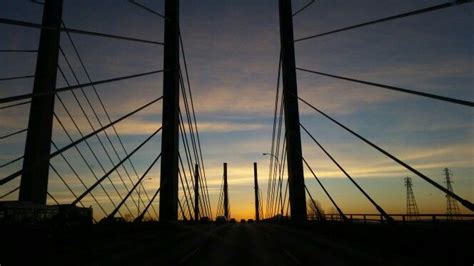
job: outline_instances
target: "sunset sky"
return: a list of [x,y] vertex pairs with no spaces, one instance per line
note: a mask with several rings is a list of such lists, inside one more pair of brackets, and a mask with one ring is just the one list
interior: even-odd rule
[[[181,0],[181,26],[192,87],[212,206],[214,214],[222,179],[222,162],[228,162],[230,204],[233,218],[254,218],[253,162],[258,162],[260,186],[266,196],[269,159],[263,152],[270,152],[274,102],[279,60],[278,0],[209,0],[191,1]],[[296,63],[299,67],[472,101],[474,97],[473,54],[473,3],[296,43]],[[474,167],[474,114],[471,108],[332,79],[297,71],[299,95],[303,98],[436,181],[444,185],[442,168],[449,167],[453,174],[455,192],[469,201],[474,201],[473,179]],[[423,213],[444,213],[446,209],[444,194],[343,130],[300,102],[301,122],[334,156],[369,194],[389,213],[405,213],[405,190],[403,178],[411,175],[419,210]],[[163,41],[163,20],[123,0],[83,1],[65,0],[63,18],[67,27],[154,40]],[[98,80],[163,69],[163,46],[138,43],[80,35],[72,35],[93,80]],[[393,0],[368,0],[352,1],[318,1],[294,18],[295,38],[302,37],[446,2],[430,0],[405,1]],[[302,130],[303,153],[343,211],[347,213],[375,213],[377,212]],[[96,86],[111,116],[115,119],[162,95],[162,74]],[[160,102],[117,125],[129,152],[161,125],[161,106]],[[40,30],[0,24],[0,49],[37,49]],[[0,78],[35,74],[35,53],[18,54],[0,53]],[[0,17],[41,23],[42,7],[29,1],[2,0],[0,6]],[[28,122],[29,105],[0,111],[0,136],[25,128]],[[26,133],[0,141],[0,165],[22,155]],[[139,173],[143,172],[161,149],[160,135],[132,157]],[[32,79],[0,82],[0,98],[32,92]],[[305,170],[305,181],[314,198],[319,201],[326,212],[334,212],[331,204],[310,173]],[[72,196],[54,173],[50,170],[49,192],[62,203],[71,202]],[[60,93],[84,133],[91,130],[70,92]],[[83,84],[87,80],[66,36],[62,34],[61,44]],[[70,183],[75,193],[82,194],[83,188],[58,156],[52,162]],[[65,155],[91,185],[93,178],[72,148]],[[159,166],[154,168],[145,184],[150,195],[159,187]],[[80,137],[57,100],[55,110],[75,139]],[[56,122],[53,139],[59,147],[70,142]],[[141,0],[143,4],[163,13],[163,1]],[[4,177],[21,168],[21,162],[0,169],[0,176]],[[19,178],[0,188],[0,196],[19,185]],[[98,147],[98,154],[107,170],[113,166]],[[110,209],[104,194],[97,188],[95,195]],[[90,88],[85,88],[95,106],[99,103]],[[293,9],[305,5],[306,0],[294,0]],[[82,143],[80,148],[92,162],[93,158]],[[58,76],[57,87],[66,86],[64,80]],[[102,173],[97,164],[93,164],[98,176]],[[92,199],[88,197],[83,204],[93,205]],[[64,59],[60,57],[59,64],[66,70]],[[99,109],[100,118],[106,121],[104,113]],[[97,139],[89,141],[96,148]],[[15,192],[8,200],[18,198]],[[101,213],[94,207],[95,214],[100,217]],[[94,126],[99,127],[96,120],[92,119]],[[67,71],[68,78],[72,81],[72,75]],[[460,205],[462,213],[468,211]]]

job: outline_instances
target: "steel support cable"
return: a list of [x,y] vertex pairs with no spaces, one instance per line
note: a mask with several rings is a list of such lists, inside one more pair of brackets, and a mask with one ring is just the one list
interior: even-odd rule
[[161,156],[161,152],[152,162],[142,175],[138,180],[128,192],[127,194],[117,206],[107,217],[109,219],[113,218],[115,215],[124,204],[126,201],[131,195],[136,188],[141,184],[144,179],[154,166],[160,158]]
[[[149,202],[146,206],[142,212],[134,221],[141,221],[143,218],[145,214],[150,207],[157,196],[159,194],[160,190],[161,187],[159,187],[155,193],[151,198]],[[157,218],[159,219],[159,217],[157,214]]]
[[[138,112],[155,103],[163,98],[162,96],[158,98],[129,113],[101,128],[96,130],[97,131],[92,132],[81,138],[63,147],[50,155],[50,159],[71,148],[81,143],[85,140],[87,139],[116,124]],[[22,174],[22,170],[20,170],[0,180],[0,185],[2,185],[12,180]]]
[[[192,177],[195,175],[194,170],[193,166],[194,166],[192,159],[191,150],[189,146],[189,142],[187,139],[187,135],[186,130],[184,125],[184,121],[182,117],[182,113],[181,112],[179,113],[181,121],[180,126],[181,124],[182,134],[186,137],[184,138],[185,148],[185,152],[187,147],[187,149],[189,158],[191,158],[191,164],[188,163],[188,165],[193,186],[194,186],[194,180]],[[206,215],[209,211],[209,207],[206,203],[206,198],[205,191],[203,188],[203,182],[201,181],[202,182],[198,182],[200,192],[202,196],[201,199],[205,199],[200,201],[201,207]],[[199,158],[197,157],[196,146],[193,145],[194,161],[197,164],[199,164]],[[190,133],[191,142],[193,140],[193,136],[191,132]],[[199,177],[201,180],[202,178],[201,173]],[[188,126],[189,128],[189,124],[188,122]]]
[[469,201],[464,199],[453,192],[447,189],[440,185],[436,182],[404,162],[399,159],[378,146],[368,140],[347,127],[337,121],[328,115],[307,102],[307,101],[299,97],[297,98],[316,111],[347,131],[358,138],[377,150],[391,159],[401,165],[429,183],[443,192],[452,197],[458,201],[464,206],[470,210],[474,212],[474,204]]
[[[77,196],[69,185],[65,180],[63,177],[54,166],[50,163],[50,167],[53,171],[56,174],[66,187],[73,196],[75,198],[77,198]],[[82,207],[86,207],[81,203],[83,202],[79,202],[79,203]],[[59,204],[58,202],[57,204]]]
[[283,143],[282,152],[282,157],[281,155],[282,162],[279,167],[278,172],[278,180],[277,193],[276,197],[277,197],[275,209],[275,215],[276,213],[280,213],[283,215],[278,209],[279,207],[281,211],[283,207],[282,190],[282,181],[284,174],[287,160],[285,160],[286,155],[287,157],[286,142],[286,138],[285,138]]
[[[66,35],[70,42],[76,56],[89,82],[92,82],[92,79],[86,66],[72,37],[70,33],[66,31]],[[111,118],[95,86],[91,85],[92,89],[96,96],[99,101],[99,103],[103,110],[109,123],[112,122]],[[117,131],[115,126],[111,126],[121,146],[125,156],[128,154],[126,149],[120,136]],[[130,159],[129,162],[135,175],[139,178],[139,175],[134,165]],[[143,184],[141,182],[140,186],[145,192],[145,196],[148,201],[150,201],[150,199],[147,192],[144,188]],[[156,216],[158,216],[156,210],[152,206],[152,209]],[[64,21],[62,21],[62,25],[66,28]],[[144,203],[140,195],[139,197],[142,203]]]
[[[205,168],[202,151],[199,132],[198,129],[196,115],[192,93],[191,85],[189,77],[189,74],[187,66],[186,54],[185,51],[182,36],[179,28],[179,38],[181,50],[183,57],[184,66],[185,70],[186,78],[187,81],[190,98],[191,106],[193,117],[194,125],[196,129],[196,134],[197,142],[199,149],[199,154],[201,159],[201,163],[202,175],[204,178],[204,182],[207,190],[208,186]],[[207,191],[207,198],[209,206],[210,216],[211,220],[213,218],[211,205],[210,203],[209,192]]]
[[187,219],[183,210],[181,203],[181,202],[178,198],[178,206],[181,212],[183,220],[186,221]]
[[449,2],[433,6],[412,11],[400,14],[379,19],[363,23],[326,32],[313,35],[297,39],[293,42],[298,42],[319,37],[328,35],[336,33],[366,26],[384,22],[402,18],[421,14],[438,10],[468,3],[472,2],[474,0],[454,0]]
[[[159,187],[153,195],[148,203],[143,210],[141,214],[136,217],[134,221],[141,221],[145,215],[145,214],[153,203],[153,202],[160,191],[161,187]],[[164,181],[163,184],[166,184],[166,181]],[[157,214],[157,219],[159,219],[159,217]]]
[[[183,101],[185,106],[185,112],[187,120],[187,124],[190,132],[191,143],[193,148],[194,158],[196,163],[200,162],[197,144],[196,140],[194,136],[194,128],[191,117],[190,113],[191,113],[189,106],[189,103],[187,99],[186,89],[184,83],[183,76],[182,78],[181,67],[179,70],[179,75],[183,97]],[[209,202],[208,202],[204,188],[207,184],[205,186],[204,182],[199,182],[199,189],[200,189],[204,199],[203,203],[205,208],[206,212],[209,212],[210,206]],[[199,178],[202,179],[204,178],[202,173],[200,170],[200,173]]]
[[[190,198],[192,198],[191,188],[190,190],[189,186],[189,182],[188,182],[186,173],[184,165],[182,161],[181,155],[179,154],[178,153],[178,158],[180,166],[181,166],[181,170],[184,176],[184,178],[186,182],[186,187],[187,187]],[[194,209],[194,205],[193,201],[191,201],[191,205],[192,209]],[[192,186],[194,187],[194,183],[192,181]],[[178,170],[180,170],[179,167]],[[191,179],[192,180],[192,176]]]
[[223,193],[223,185],[222,183],[219,191],[219,196],[217,205],[216,216],[220,216],[220,215],[222,211],[222,206],[220,206],[224,203],[222,203]]
[[[64,109],[76,128],[82,138],[84,136],[82,132],[60,96],[60,95],[56,94],[56,96],[62,105]],[[81,111],[93,132],[95,129],[77,96],[74,91],[71,91],[72,94]],[[101,169],[104,173],[106,172],[105,168],[95,152],[88,141],[84,141]],[[101,146],[113,166],[115,164],[112,160],[99,135],[95,135]],[[58,69],[63,78],[69,87],[71,86],[61,67],[58,64]],[[120,193],[115,185],[109,177],[109,181],[110,181],[120,200],[122,199]],[[118,171],[116,171],[117,175],[119,176],[122,183],[124,187],[128,190],[127,186],[126,186],[124,181]],[[128,205],[126,205],[127,210],[131,213],[131,211]],[[62,48],[58,49],[62,52]],[[62,56],[65,56],[64,52]],[[90,109],[93,109],[92,105]],[[55,114],[56,118],[58,116]],[[137,207],[136,203],[135,204]]]
[[[273,124],[272,135],[271,154],[274,154],[275,135],[276,131],[277,117],[279,98],[280,79],[281,73],[281,51],[280,49],[279,59],[277,79],[276,94],[274,108],[274,113]],[[270,186],[270,181],[272,176],[273,170],[273,156],[270,156],[269,173],[267,189],[267,201],[269,200]],[[267,212],[268,210],[268,203],[267,205]],[[264,216],[268,218],[267,214]]]
[[[288,212],[289,200],[289,182],[287,182],[286,185],[284,196],[284,200],[283,204],[285,207],[285,202],[287,206],[286,209],[286,216],[288,216]],[[288,194],[288,198],[287,196]]]
[[293,13],[292,16],[295,16],[310,6],[316,1],[314,0],[310,0],[309,2]]
[[[83,186],[86,190],[87,188],[87,187],[85,183],[81,177],[79,175],[67,158],[66,158],[64,154],[60,154],[61,158],[64,160],[75,176]],[[103,207],[92,193],[91,192],[91,196],[95,202],[103,212],[107,217],[107,213]],[[75,198],[77,198],[76,194],[70,189],[68,184],[65,182],[63,182],[66,186],[71,191]],[[58,149],[58,146],[52,141],[51,143],[56,150]],[[50,163],[51,168],[54,168],[53,165]],[[60,177],[61,178],[59,174],[57,174],[59,178]],[[88,164],[87,160],[86,162],[85,160],[86,164]],[[55,169],[52,170],[56,172]],[[114,205],[113,200],[112,203]]]
[[[280,147],[282,131],[283,121],[284,112],[283,103],[283,95],[282,95],[280,103],[280,110],[278,126],[277,131],[276,145],[274,157],[279,158],[280,154]],[[277,180],[278,170],[282,163],[285,163],[281,161],[280,160],[284,160],[283,156],[281,159],[276,161],[274,168],[272,180],[271,196],[270,201],[271,205],[270,206],[270,211],[272,212],[274,210],[275,206],[276,197],[275,192],[276,188],[275,185]],[[275,213],[271,213],[272,216],[275,215],[273,214]],[[282,148],[282,152],[283,154],[283,150]]]
[[[277,178],[279,174],[279,170],[285,162],[285,159],[283,155],[284,151],[283,147],[280,149],[280,143],[282,143],[282,146],[283,146],[285,142],[286,142],[286,138],[284,136],[283,142],[281,142],[281,137],[282,137],[283,131],[282,129],[283,127],[284,108],[283,93],[280,102],[280,109],[279,120],[278,124],[276,146],[275,157],[278,158],[277,163],[275,166],[273,174],[274,175],[273,180],[273,184],[274,188],[273,193],[274,193],[273,198],[273,203],[271,204],[275,205],[277,201],[276,188]],[[280,157],[280,153],[281,151],[281,158],[278,157]],[[275,206],[272,206],[272,208],[275,208]]]
[[113,172],[130,157],[135,153],[142,147],[153,137],[160,131],[161,131],[162,127],[158,129],[148,137],[130,153],[127,157],[123,159],[103,176],[78,197],[78,199],[77,199],[70,204],[74,205],[84,197],[88,194]]
[[5,106],[0,107],[0,110],[7,109],[14,107],[15,107],[31,103],[31,101],[26,101],[24,102],[18,103]]
[[[194,162],[192,161],[192,157],[190,152],[189,149],[189,145],[186,130],[184,126],[183,125],[183,121],[184,123],[181,112],[179,109],[179,129],[181,133],[181,139],[184,149],[185,153],[185,157],[187,162],[189,172],[191,173],[193,172],[193,168]],[[194,187],[194,181],[191,177],[191,181]]]
[[0,199],[2,199],[6,197],[20,189],[19,185],[18,187],[15,188],[11,190],[5,194],[1,196],[0,195]]
[[[185,130],[184,122],[185,122],[182,117],[182,113],[180,111],[179,113],[181,120],[180,126],[184,129],[184,133],[182,130],[182,136],[184,135],[186,140],[185,144],[185,153],[187,148],[190,157],[191,159],[192,158],[191,153],[191,149],[189,148],[189,144],[187,140],[187,135]],[[190,131],[191,144],[193,148],[194,160],[195,163],[198,164],[198,160],[196,150],[193,142],[193,136],[191,130],[189,126],[189,119],[188,122],[188,127]],[[194,165],[192,159],[191,160],[191,164],[188,163],[190,174],[191,179],[193,180],[194,173],[193,168]],[[202,188],[202,182],[198,182],[199,187],[200,193],[204,195]],[[207,212],[207,207],[204,202],[200,201],[199,203],[205,206],[203,207],[204,212]],[[182,92],[184,93],[183,89]],[[182,85],[181,88],[183,88]],[[193,184],[194,186],[194,181]]]
[[0,98],[0,103],[6,103],[14,101],[17,101],[30,98],[35,97],[46,95],[55,94],[66,91],[74,90],[79,88],[88,87],[94,85],[104,84],[119,81],[140,77],[155,74],[164,72],[166,70],[155,70],[157,71],[143,72],[145,73],[136,74],[115,78],[107,79],[93,82],[58,88],[53,91],[42,92],[36,93],[31,93],[14,96],[2,98]]
[[53,197],[48,191],[47,194],[58,206],[59,204],[59,202],[54,198],[56,197]]
[[271,215],[274,216],[281,212],[277,209],[279,209],[279,205],[281,197],[279,197],[279,192],[280,188],[279,186],[279,182],[281,175],[281,171],[283,168],[285,164],[285,159],[284,161],[285,153],[285,148],[286,142],[284,138],[283,145],[283,146],[281,150],[281,157],[279,154],[279,160],[277,161],[281,162],[276,166],[274,180],[274,187],[272,209]]
[[41,24],[24,21],[10,19],[4,18],[0,18],[0,24],[3,24],[19,26],[33,28],[51,30],[59,31],[92,36],[116,39],[143,43],[159,45],[164,45],[164,43],[156,41],[148,40],[137,38],[118,35],[104,33],[84,30],[78,29],[59,27],[60,28],[45,26]]
[[406,89],[398,87],[381,84],[352,78],[341,76],[329,74],[312,70],[296,67],[297,70],[320,75],[353,82],[367,85],[381,88],[396,91],[414,95],[425,97],[438,100],[457,104],[472,107],[474,106],[474,102],[453,98],[433,94],[412,90]]
[[[83,106],[77,97],[76,93],[72,90],[71,92],[81,111],[85,117],[92,131],[96,130],[90,119]],[[103,125],[98,116],[94,108],[87,95],[81,87],[80,90],[98,122],[100,127],[104,126]],[[77,84],[81,84],[66,55],[61,47],[58,48],[68,66]],[[96,135],[97,141],[98,139],[100,145],[104,151],[109,161],[110,161],[113,166],[115,163],[111,157],[102,140],[99,135]],[[109,136],[105,130],[104,134],[109,143],[112,147],[119,161],[121,159],[117,152]],[[116,173],[127,191],[129,190],[120,173],[117,168]],[[61,68],[58,66],[63,78],[66,82],[69,87],[70,84]],[[122,165],[123,168],[128,176],[129,181],[133,184],[133,182],[125,167]],[[98,162],[103,171],[106,172],[101,162],[99,160]],[[138,209],[138,205],[132,196],[132,201]]]
[[[92,167],[86,159],[82,152],[81,151],[78,146],[74,146],[74,148],[78,153],[82,160],[86,165],[86,166],[96,180],[98,180],[98,178]],[[71,136],[62,122],[58,116],[55,113],[53,114],[56,120],[65,133],[69,140],[70,141],[72,142],[73,140]],[[101,184],[102,189],[114,208],[115,208],[116,205],[107,191]],[[85,189],[87,189],[87,185],[85,184],[79,176],[74,170],[73,172],[79,177],[79,181],[81,182]],[[68,159],[67,161],[66,158],[62,152],[60,155],[66,162],[70,167],[72,169],[73,169],[71,164],[70,166]],[[56,150],[60,150],[59,149],[56,144],[52,141],[52,145],[54,146]],[[111,182],[112,184],[112,180],[108,180]],[[93,198],[95,198],[92,194]],[[72,122],[75,123],[75,121]]]
[[[184,178],[186,182],[186,188],[185,186],[185,182],[183,182],[183,176],[182,171],[184,174],[184,171],[178,168],[178,175],[180,180],[184,195],[186,199],[186,206],[188,210],[188,211],[191,215],[191,219],[192,221],[194,216],[193,213],[194,207],[193,200],[186,178]],[[189,195],[189,199],[188,197]]]
[[222,208],[223,202],[223,183],[225,182],[222,182],[219,190],[219,196],[217,204],[216,216],[221,216],[221,215],[223,212],[223,206]]
[[[185,199],[186,206],[188,210],[188,211],[191,215],[192,213],[189,203],[188,194],[186,191],[186,188],[184,184],[182,175],[180,170],[178,167],[178,172],[179,180],[181,184],[181,187],[183,191]],[[192,201],[192,196],[191,199]],[[192,215],[191,216],[192,218]]]
[[[194,163],[193,160],[189,146],[186,130],[183,124],[184,120],[183,120],[181,111],[179,111],[179,120],[180,118],[179,128],[181,131],[181,135],[187,163],[190,174],[191,182],[194,188],[194,184],[193,173],[193,167]],[[203,201],[199,201],[200,207],[204,212],[208,211],[203,207]],[[200,189],[200,190],[202,194],[202,190]]]
[[162,18],[162,19],[166,19],[166,17],[160,13],[140,3],[139,3],[135,0],[129,0],[130,3],[135,5],[145,10]]
[[307,162],[303,156],[303,161],[308,168],[309,169],[316,180],[332,203],[341,217],[344,221],[347,221],[347,217],[345,215],[336,203],[332,197],[326,189],[313,170]]
[[0,81],[8,81],[13,80],[24,79],[28,79],[33,78],[36,76],[34,75],[26,75],[22,76],[8,77],[0,78]]
[[279,198],[280,206],[279,206],[282,210],[283,208],[283,200],[282,196],[283,192],[282,193],[283,185],[283,180],[286,167],[287,160],[284,159],[287,157],[287,156],[286,135],[285,137],[283,147],[282,159],[283,161],[279,176],[279,185],[278,183],[279,189],[279,194],[280,200]]
[[[194,209],[195,205],[192,200],[192,195],[191,190],[189,186],[189,181],[188,183],[186,172],[183,164],[180,155],[178,155],[178,159],[182,169],[178,168],[178,172],[180,179],[184,178],[182,177],[184,174],[185,185],[186,183],[186,187],[185,189],[184,184],[182,180],[181,180],[183,188],[186,194],[186,188],[188,193],[187,195],[191,200],[191,208]],[[189,209],[189,204],[188,207]],[[191,178],[192,180],[192,177]]]
[[[288,199],[287,204],[286,213],[286,217],[288,217],[290,208],[290,202]],[[287,187],[287,192],[288,190],[288,185]]]
[[23,154],[22,156],[16,158],[8,162],[1,165],[0,164],[0,168],[2,168],[14,163],[24,158]]
[[0,49],[0,53],[35,53],[39,51],[37,50],[21,49]]
[[315,209],[316,209],[319,220],[321,221],[325,220],[325,219],[320,210],[317,206],[314,199],[311,194],[306,185],[305,184],[305,189],[310,198],[312,204]]
[[20,134],[25,132],[29,130],[27,129],[21,129],[23,130],[19,130],[2,136],[0,136],[0,140],[3,139],[4,139]]
[[387,220],[391,222],[395,222],[391,216],[380,206],[371,198],[368,194],[347,172],[335,159],[323,146],[319,143],[305,127],[300,123],[300,125],[303,129],[308,135],[319,147],[330,159],[346,176],[356,187],[372,204]]

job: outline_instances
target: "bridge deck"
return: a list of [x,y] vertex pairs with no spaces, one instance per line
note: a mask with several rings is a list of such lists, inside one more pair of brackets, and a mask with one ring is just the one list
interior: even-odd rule
[[2,246],[0,256],[5,264],[21,264],[33,257],[39,262],[43,261],[50,265],[63,264],[74,265],[308,265],[470,265],[474,261],[470,251],[471,241],[474,236],[472,224],[416,227],[408,226],[364,225],[344,225],[340,224],[308,225],[303,227],[269,224],[181,225],[160,225],[152,223],[142,224],[93,225],[81,228],[53,229],[40,226],[23,228],[18,226],[0,229],[2,237]]

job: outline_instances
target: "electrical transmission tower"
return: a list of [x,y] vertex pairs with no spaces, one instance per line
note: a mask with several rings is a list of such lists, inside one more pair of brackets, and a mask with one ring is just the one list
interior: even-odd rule
[[408,220],[419,220],[419,213],[416,202],[414,194],[412,187],[413,186],[411,177],[407,177],[403,180],[405,180],[405,185],[407,190],[406,206],[408,218]]
[[[456,220],[460,217],[456,215],[460,214],[459,206],[457,205],[457,201],[452,198],[449,194],[446,194],[447,210],[447,219],[450,220]],[[447,186],[447,188],[450,192],[454,192],[452,186],[453,181],[451,179],[452,174],[450,170],[447,168],[444,169],[445,178],[445,182]]]

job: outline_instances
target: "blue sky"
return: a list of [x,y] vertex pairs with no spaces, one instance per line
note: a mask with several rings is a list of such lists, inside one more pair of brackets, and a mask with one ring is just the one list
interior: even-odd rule
[[[253,216],[253,161],[259,162],[260,186],[266,193],[269,158],[260,155],[270,150],[279,47],[278,10],[277,1],[183,1],[181,5],[181,25],[201,136],[211,198],[215,205],[222,176],[222,162],[229,163],[230,192],[232,213],[238,218]],[[296,43],[296,62],[300,67],[473,101],[473,4],[460,6]],[[442,182],[442,169],[448,166],[453,172],[456,192],[470,201],[474,201],[473,182],[473,111],[468,108],[305,73],[297,72],[300,96],[437,181]],[[404,177],[411,174],[300,103],[301,121],[314,135],[388,212],[405,212]],[[63,18],[68,27],[130,36],[159,41],[163,40],[163,20],[124,1],[65,1]],[[72,35],[94,81],[162,68],[162,47],[86,36]],[[336,1],[318,1],[295,18],[294,23],[297,38],[437,4],[445,1],[368,1]],[[97,87],[112,117],[116,118],[161,95],[162,80],[161,74]],[[304,154],[345,212],[376,212],[369,204],[302,132]],[[157,104],[118,126],[129,151],[161,124],[161,104]],[[0,25],[1,49],[36,49],[39,30]],[[445,196],[419,178],[412,176],[420,212],[445,212]],[[1,54],[0,76],[14,76],[34,73],[35,54]],[[41,6],[26,1],[2,1],[1,17],[37,22],[41,21]],[[4,134],[26,127],[28,110],[26,106],[0,112],[0,134]],[[0,161],[5,162],[22,154],[25,134],[0,142]],[[160,149],[160,138],[132,157],[140,174]],[[0,97],[31,92],[32,80],[1,82]],[[62,95],[84,133],[91,130],[69,92]],[[331,206],[309,172],[305,172],[308,187],[326,211],[331,211]],[[65,203],[72,197],[53,174],[50,180],[50,192]],[[61,42],[82,82],[87,81],[64,35]],[[93,179],[72,149],[66,154],[89,182]],[[69,179],[79,193],[81,189],[61,159],[52,161]],[[146,186],[150,194],[159,184],[159,169],[155,168]],[[65,122],[75,138],[79,137],[57,101],[55,110]],[[64,146],[69,140],[55,123],[54,141]],[[163,1],[141,1],[156,10],[163,11]],[[21,162],[0,170],[2,177],[21,167]],[[106,169],[111,167],[103,152],[98,152]],[[15,187],[18,183],[0,188],[1,193]],[[294,8],[304,5],[305,1],[293,1]],[[58,79],[58,86],[64,86],[64,80]],[[102,111],[99,118],[106,120]]]

